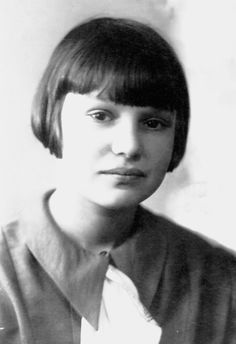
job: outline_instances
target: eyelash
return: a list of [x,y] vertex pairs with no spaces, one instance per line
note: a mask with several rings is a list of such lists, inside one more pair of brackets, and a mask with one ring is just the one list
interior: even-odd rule
[[[112,115],[102,111],[96,111],[98,112],[90,113],[89,112],[89,116],[93,119],[98,122],[107,122],[112,120]],[[100,119],[97,117],[102,116],[107,118],[107,120]]]
[[[158,118],[151,117],[143,120],[142,120],[141,124],[144,126],[146,130],[151,131],[161,131],[171,126],[171,124],[166,121],[158,119]],[[115,118],[112,114],[101,111],[97,111],[97,112],[90,113],[88,114],[95,122],[99,123],[99,122],[108,124],[110,122]],[[151,127],[151,124],[149,127],[148,122],[150,125],[150,122],[155,122],[157,125],[157,127]]]
[[[156,118],[149,118],[143,122],[144,126],[147,126],[147,130],[156,131],[160,131],[170,126],[168,122],[167,124],[166,122]],[[155,127],[150,126],[147,124],[151,122],[154,122],[158,125]]]

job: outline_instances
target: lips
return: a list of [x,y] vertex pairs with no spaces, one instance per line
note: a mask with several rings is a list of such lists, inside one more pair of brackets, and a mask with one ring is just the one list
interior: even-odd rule
[[116,175],[124,177],[146,177],[146,175],[142,170],[135,168],[125,168],[121,167],[123,168],[117,168],[101,171],[99,172],[102,174],[112,175]]

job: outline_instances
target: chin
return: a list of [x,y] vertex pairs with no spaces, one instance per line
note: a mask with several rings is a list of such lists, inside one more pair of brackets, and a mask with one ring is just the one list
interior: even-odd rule
[[90,187],[85,190],[84,196],[95,204],[108,209],[116,209],[137,207],[139,204],[148,198],[156,191],[160,184],[160,180],[148,184],[138,185],[129,186],[125,185],[117,187],[109,186],[103,184],[95,185],[90,185]]
[[112,195],[112,194],[109,195],[104,193],[104,195],[105,196],[94,199],[94,203],[96,203],[101,206],[108,209],[115,209],[130,208],[138,206],[144,200],[150,196],[146,196],[134,193],[123,192],[118,194],[116,193]]

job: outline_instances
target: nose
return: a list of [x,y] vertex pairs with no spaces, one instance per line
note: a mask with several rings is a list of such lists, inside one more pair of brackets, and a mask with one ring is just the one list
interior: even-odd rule
[[123,155],[127,158],[136,160],[140,158],[142,150],[142,147],[140,134],[138,130],[137,125],[130,120],[125,120],[116,125],[115,132],[113,132],[112,143],[112,152],[116,155]]

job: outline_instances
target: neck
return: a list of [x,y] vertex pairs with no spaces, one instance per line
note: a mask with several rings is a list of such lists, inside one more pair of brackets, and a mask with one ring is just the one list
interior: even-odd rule
[[113,209],[108,209],[87,200],[82,197],[60,190],[56,190],[52,195],[49,201],[49,209],[54,219],[62,231],[71,239],[80,246],[95,253],[103,251],[108,251],[115,245],[124,241],[129,236],[136,212],[136,207],[131,208]]

